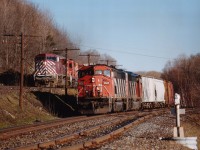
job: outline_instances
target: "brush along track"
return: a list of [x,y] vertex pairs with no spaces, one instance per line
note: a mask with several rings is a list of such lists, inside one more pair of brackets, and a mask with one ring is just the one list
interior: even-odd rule
[[[123,113],[105,116],[104,116],[98,124],[97,121],[93,119],[93,120],[88,121],[86,126],[83,126],[80,121],[78,124],[79,129],[73,130],[71,127],[70,129],[72,132],[65,133],[65,135],[60,136],[54,136],[54,138],[50,138],[45,140],[46,141],[36,143],[32,145],[24,146],[19,147],[18,149],[61,149],[59,148],[66,149],[82,149],[90,147],[94,147],[104,141],[111,139],[135,125],[140,123],[154,116],[159,114],[164,111],[158,111],[156,112],[141,112]],[[93,122],[93,125],[91,125],[91,122]],[[48,131],[51,132],[53,131]]]

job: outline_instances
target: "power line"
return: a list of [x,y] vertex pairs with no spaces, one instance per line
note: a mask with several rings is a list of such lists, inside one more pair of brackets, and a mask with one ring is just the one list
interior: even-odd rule
[[84,54],[86,55],[82,54],[78,56],[87,56],[88,58],[88,65],[90,65],[90,60],[91,56],[98,56],[99,57],[101,55],[88,54]]
[[143,54],[139,53],[136,53],[128,51],[124,51],[109,49],[103,48],[91,46],[79,44],[73,44],[75,45],[89,48],[94,49],[98,49],[96,50],[100,49],[98,50],[110,51],[119,53],[123,53],[135,55],[149,57],[162,59],[166,59],[169,60],[170,58],[158,56],[152,55]]
[[102,61],[106,61],[107,67],[109,64],[109,62],[115,62],[117,61],[110,60],[106,59],[108,60],[99,60]]

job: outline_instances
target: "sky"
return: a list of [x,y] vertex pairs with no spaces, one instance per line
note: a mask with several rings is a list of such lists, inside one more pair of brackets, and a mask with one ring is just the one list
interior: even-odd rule
[[162,71],[165,65],[168,61],[173,60],[183,54],[187,56],[194,55],[200,52],[200,0],[28,0],[43,10],[48,10],[54,19],[54,22],[61,28],[65,29],[74,43],[78,44],[81,50],[90,50],[88,49],[96,50],[101,54],[107,54],[116,59],[118,65],[122,65],[121,68],[134,72],[141,71]]

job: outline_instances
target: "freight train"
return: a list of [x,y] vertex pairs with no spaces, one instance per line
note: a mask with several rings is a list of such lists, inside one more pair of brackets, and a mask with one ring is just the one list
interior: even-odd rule
[[77,85],[78,75],[78,62],[77,64],[74,60],[68,59],[67,62],[67,68],[66,65],[66,59],[65,57],[54,54],[49,53],[45,53],[43,54],[39,54],[36,56],[35,57],[35,67],[34,78],[35,86],[55,87],[63,87],[65,86],[66,74],[66,67],[67,69],[68,86],[72,86],[73,87]]
[[173,105],[174,101],[174,97],[173,86],[171,82],[166,81],[149,77],[141,76],[132,72],[122,70],[106,65],[101,64],[97,65],[93,65],[85,66],[79,69],[78,76],[79,76],[78,83],[78,107],[81,114],[97,114],[115,112],[133,110],[141,109],[146,108],[151,108],[164,107],[167,105]]

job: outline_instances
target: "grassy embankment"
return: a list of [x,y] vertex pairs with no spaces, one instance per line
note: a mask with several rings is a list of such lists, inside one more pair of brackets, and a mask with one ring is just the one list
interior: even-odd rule
[[[67,111],[68,114],[73,113],[69,112],[70,111],[72,111],[69,107],[62,102],[61,99],[63,99],[64,95],[52,94],[48,92],[39,92],[41,91],[33,92],[26,92],[24,95],[23,107],[24,106],[23,112],[19,107],[19,93],[18,91],[14,91],[10,90],[12,91],[1,92],[0,101],[0,128],[4,128],[8,127],[34,123],[36,121],[43,121],[52,120],[57,118],[61,116],[62,115],[59,116],[63,111],[69,109],[69,111]],[[60,109],[57,108],[60,107],[63,106],[61,112],[56,111]],[[67,115],[64,116],[65,117],[67,117]]]

